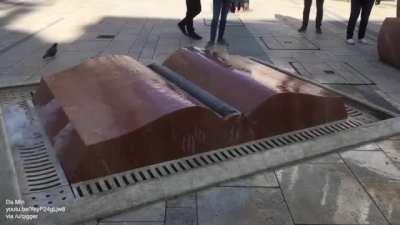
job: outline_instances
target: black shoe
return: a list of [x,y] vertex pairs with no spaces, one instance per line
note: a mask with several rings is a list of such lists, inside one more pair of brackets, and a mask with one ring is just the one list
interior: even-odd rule
[[322,34],[322,31],[320,27],[317,27],[316,30],[317,35],[318,34]]
[[188,34],[187,29],[186,31],[186,26],[181,22],[177,24],[178,27],[183,34],[187,36]]
[[305,33],[307,29],[306,27],[302,26],[299,30],[298,28],[298,32],[301,33]]
[[192,39],[197,40],[201,40],[202,38],[202,37],[193,31],[193,32],[188,33],[188,36]]
[[220,45],[227,46],[229,45],[226,41],[226,40],[222,38],[223,39],[220,39],[216,42]]

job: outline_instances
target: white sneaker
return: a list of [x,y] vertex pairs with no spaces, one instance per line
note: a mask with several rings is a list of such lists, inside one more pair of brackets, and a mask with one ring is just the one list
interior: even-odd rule
[[370,43],[365,39],[363,38],[364,39],[359,39],[358,42],[362,44],[365,44],[366,45]]
[[355,45],[355,41],[352,39],[348,39],[347,38],[346,43],[350,45]]

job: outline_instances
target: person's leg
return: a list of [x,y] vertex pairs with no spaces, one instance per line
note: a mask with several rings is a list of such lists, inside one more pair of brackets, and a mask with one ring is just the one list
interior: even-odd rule
[[299,28],[299,32],[305,31],[307,28],[309,19],[309,15],[312,2],[312,0],[304,0],[303,18],[302,25],[300,29]]
[[347,31],[347,39],[352,39],[356,23],[357,23],[357,20],[360,13],[361,8],[361,4],[360,0],[351,0],[351,10],[350,17],[348,22]]
[[189,23],[191,15],[191,11],[192,7],[191,4],[191,0],[186,0],[186,15],[178,24],[178,26],[182,33],[186,35],[188,34],[187,28],[187,24]]
[[229,12],[230,6],[230,1],[226,0],[223,0],[223,2],[221,12],[221,16],[219,29],[218,38],[218,42],[224,42],[223,38],[225,30],[227,18]]
[[222,0],[213,0],[213,17],[211,23],[210,38],[210,42],[215,42],[216,35],[217,31],[218,23],[222,6]]
[[316,20],[316,29],[319,34],[321,32],[321,28],[323,16],[323,8],[324,0],[316,0],[317,11]]
[[366,30],[368,23],[370,14],[372,10],[374,4],[374,0],[365,0],[365,1],[362,5],[361,18],[359,30],[358,39],[360,40],[364,38],[365,36]]
[[201,11],[201,4],[200,0],[187,0],[188,12],[187,11],[186,22],[187,30],[189,34],[193,34],[194,33],[193,20]]

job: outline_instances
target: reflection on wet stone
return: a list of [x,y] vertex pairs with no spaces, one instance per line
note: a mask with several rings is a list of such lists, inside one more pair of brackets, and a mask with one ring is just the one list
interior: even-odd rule
[[198,217],[199,225],[261,225],[259,224],[268,225],[276,224],[283,225],[288,225],[293,224],[286,206],[285,205],[279,189],[271,188],[246,188],[220,187],[218,188],[212,188],[198,193]]
[[277,176],[291,212],[295,223],[304,224],[387,224],[384,218],[362,187],[351,174],[344,164],[303,164],[286,168],[277,171]]
[[341,153],[342,156],[351,169],[355,174],[362,182],[371,181],[380,181],[384,182],[390,180],[396,180],[400,181],[400,168],[396,167],[392,162],[385,154],[384,152],[380,151],[361,152],[359,151],[350,151]]

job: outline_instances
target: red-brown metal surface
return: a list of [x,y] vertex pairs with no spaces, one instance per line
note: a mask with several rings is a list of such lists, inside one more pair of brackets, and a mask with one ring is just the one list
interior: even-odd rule
[[268,136],[345,118],[346,114],[340,97],[330,94],[319,88],[244,58],[236,57],[223,61],[209,56],[198,50],[183,49],[171,56],[165,64],[217,97],[241,111],[241,115],[223,118],[199,101],[138,62],[126,56],[110,56],[91,59],[84,63],[60,73],[43,77],[40,86],[33,99],[41,120],[67,176],[72,183],[107,175],[160,162],[179,158]]
[[378,38],[378,49],[379,55],[381,60],[385,62],[393,65],[400,68],[400,43],[399,45],[400,37],[400,18],[386,18],[382,24]]
[[333,94],[321,88],[253,61],[245,57],[235,56],[218,57],[198,49],[188,48],[178,50],[165,61],[164,65],[177,72],[219,98],[236,108],[244,114],[245,119],[253,133],[255,138],[265,137],[321,124],[346,118],[346,111],[341,97]]
[[40,87],[34,97],[34,101],[46,131],[52,142],[68,178],[73,182],[77,182],[88,179],[147,165],[188,155],[204,150],[215,148],[221,139],[229,140],[222,131],[236,122],[228,123],[207,108],[202,106],[189,96],[164,80],[159,76],[146,67],[126,56],[111,56],[90,60],[76,67],[57,74],[43,77]]

